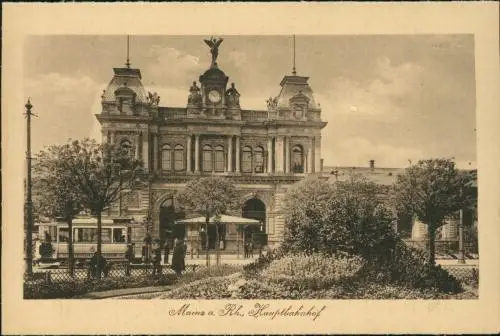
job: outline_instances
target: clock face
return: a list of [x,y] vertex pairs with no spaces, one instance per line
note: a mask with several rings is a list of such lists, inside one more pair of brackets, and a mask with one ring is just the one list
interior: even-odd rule
[[221,100],[221,96],[219,92],[216,90],[211,90],[208,95],[209,100],[213,103],[216,103],[220,101]]

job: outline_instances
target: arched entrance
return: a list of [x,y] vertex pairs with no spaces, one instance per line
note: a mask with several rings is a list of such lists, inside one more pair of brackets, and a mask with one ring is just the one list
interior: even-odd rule
[[266,207],[264,203],[260,200],[256,198],[251,198],[245,202],[242,211],[242,217],[247,218],[258,220],[261,222],[261,225],[249,225],[245,227],[244,232],[244,237],[245,241],[249,241],[254,233],[266,233]]
[[160,238],[162,245],[167,239],[172,240],[176,238],[184,239],[185,235],[185,225],[175,225],[175,221],[180,219],[184,219],[185,215],[184,213],[176,210],[174,205],[174,201],[172,197],[170,197],[163,201],[160,206],[160,219],[159,217]]

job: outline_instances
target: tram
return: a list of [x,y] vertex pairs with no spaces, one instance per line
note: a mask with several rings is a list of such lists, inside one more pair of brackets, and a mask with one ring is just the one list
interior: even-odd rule
[[[124,259],[128,244],[134,244],[134,253],[136,257],[141,255],[142,238],[144,237],[144,227],[128,218],[115,218],[113,219],[102,219],[102,254],[104,258],[111,260]],[[68,224],[60,218],[55,221],[48,223],[37,223],[39,239],[36,242],[35,254],[37,259],[43,258],[61,262],[67,261],[68,257],[68,243],[69,235]],[[80,262],[90,259],[97,249],[97,219],[92,217],[84,217],[82,218],[75,218],[72,223],[73,235],[73,249],[75,262]],[[50,257],[41,255],[40,244],[51,242],[53,252]]]

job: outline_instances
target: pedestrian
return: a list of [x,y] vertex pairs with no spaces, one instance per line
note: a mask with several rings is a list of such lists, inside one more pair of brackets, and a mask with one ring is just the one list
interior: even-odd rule
[[158,243],[158,246],[154,249],[153,253],[153,274],[161,274],[161,247]]
[[252,241],[250,241],[248,248],[249,257],[253,258],[254,257],[253,253],[254,247],[254,245]]
[[248,258],[248,247],[249,247],[247,242],[245,242],[244,245],[244,257],[245,259]]
[[185,270],[185,260],[187,253],[188,246],[187,245],[187,239],[184,239],[182,242],[183,253],[182,264],[182,270]]
[[169,258],[170,248],[169,243],[167,239],[164,246],[164,264],[168,264],[169,260]]
[[90,274],[92,278],[96,278],[98,273],[98,271],[103,275],[107,274],[106,273],[106,269],[107,263],[105,259],[102,255],[98,255],[97,251],[96,251],[90,260],[90,266],[89,264],[90,270]]
[[180,241],[176,239],[174,243],[172,258],[172,263],[171,267],[175,272],[177,275],[181,275],[183,269],[184,249],[181,242]]

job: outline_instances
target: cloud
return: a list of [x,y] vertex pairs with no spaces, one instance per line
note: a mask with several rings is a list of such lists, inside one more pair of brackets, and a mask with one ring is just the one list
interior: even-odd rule
[[96,122],[94,114],[100,112],[100,92],[105,85],[97,83],[87,76],[68,76],[57,73],[49,73],[25,79],[24,85],[25,95],[30,96],[37,116],[33,121],[33,151],[36,152],[46,145],[64,143],[70,138],[79,138],[88,137],[95,133],[93,129]]
[[400,65],[394,65],[389,58],[384,57],[377,60],[374,73],[374,77],[365,81],[359,81],[344,77],[340,77],[333,79],[328,91],[321,91],[317,96],[323,107],[328,106],[335,115],[352,115],[356,117],[377,118],[383,117],[393,120],[397,120],[403,116],[405,111],[405,104],[414,99],[413,97],[420,92],[422,85],[422,75],[425,69],[416,63],[404,63]]
[[149,55],[155,60],[147,65],[146,70],[148,74],[148,79],[152,80],[155,84],[159,84],[191,81],[197,78],[204,68],[204,66],[200,64],[199,57],[191,55],[180,50],[170,47],[164,47],[157,45],[153,45],[149,51]]

